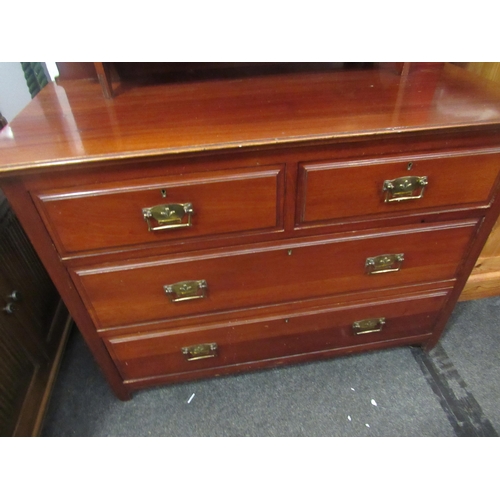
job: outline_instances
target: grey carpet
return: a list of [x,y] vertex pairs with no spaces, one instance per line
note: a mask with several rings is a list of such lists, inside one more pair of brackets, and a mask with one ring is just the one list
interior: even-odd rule
[[442,339],[441,344],[453,364],[484,413],[500,435],[500,297],[493,298],[458,304]]
[[[117,400],[109,388],[78,332],[74,332],[70,338],[45,420],[42,436],[318,436],[344,437],[367,436],[434,436],[495,435],[500,429],[500,350],[497,346],[500,320],[500,298],[493,298],[458,304],[437,350],[427,356],[412,348],[401,348],[344,357],[329,360],[138,391],[128,403]],[[437,367],[438,384],[429,374],[421,360]],[[470,427],[459,418],[470,414],[481,417]],[[451,393],[451,404],[443,395],[442,391]],[[471,410],[471,401],[479,406]]]

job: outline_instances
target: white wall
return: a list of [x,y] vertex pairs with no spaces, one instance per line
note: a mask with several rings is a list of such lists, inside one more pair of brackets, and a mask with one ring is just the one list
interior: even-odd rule
[[31,100],[31,97],[20,62],[0,62],[0,111],[9,123]]

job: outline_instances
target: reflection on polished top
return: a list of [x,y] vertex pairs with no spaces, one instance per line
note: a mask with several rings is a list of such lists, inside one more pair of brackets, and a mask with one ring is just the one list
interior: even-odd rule
[[65,164],[113,159],[168,155],[189,152],[265,146],[281,143],[308,143],[358,135],[377,136],[384,134],[459,127],[482,127],[500,124],[500,89],[452,64],[424,67],[404,76],[383,68],[342,71],[331,71],[159,85],[137,85],[124,87],[112,101],[104,99],[99,83],[83,80],[48,84],[0,134],[0,173]]

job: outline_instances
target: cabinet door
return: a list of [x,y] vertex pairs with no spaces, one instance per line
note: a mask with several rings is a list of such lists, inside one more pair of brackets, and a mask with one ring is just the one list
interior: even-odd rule
[[52,350],[52,339],[48,338],[51,323],[59,298],[55,288],[13,212],[7,207],[0,216],[0,270],[3,282],[0,298],[1,307],[10,303],[16,310],[15,315],[41,351]]
[[[22,408],[30,389],[33,380],[40,366],[47,362],[43,352],[38,352],[37,346],[32,337],[18,320],[15,313],[2,310],[0,316],[0,437],[11,436],[15,431]],[[0,274],[0,292],[4,292],[6,287]],[[2,300],[1,307],[5,307]]]
[[23,435],[34,435],[39,429],[46,399],[45,395],[50,379],[50,374],[64,332],[53,326],[59,324],[59,316],[56,320],[55,311],[60,311],[58,294],[17,220],[0,194],[0,436]]

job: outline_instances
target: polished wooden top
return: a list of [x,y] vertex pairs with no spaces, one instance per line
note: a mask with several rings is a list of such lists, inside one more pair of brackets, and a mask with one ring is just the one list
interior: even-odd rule
[[120,89],[113,100],[105,100],[98,82],[82,80],[48,84],[0,134],[0,174],[6,175],[27,170],[41,170],[52,166],[121,158],[152,157],[198,151],[210,151],[267,146],[282,143],[299,143],[341,139],[350,136],[377,136],[446,128],[471,128],[500,126],[500,89],[452,64],[424,67],[402,76],[383,68],[299,73],[157,85],[131,85]]

